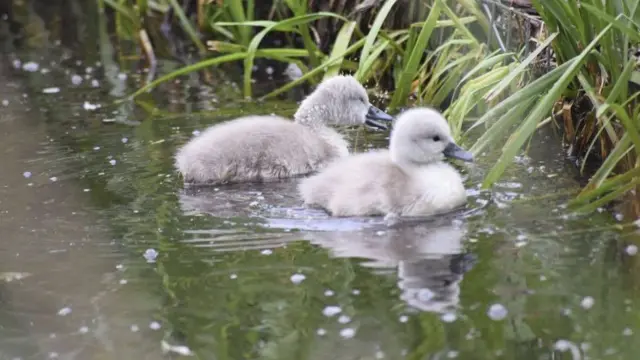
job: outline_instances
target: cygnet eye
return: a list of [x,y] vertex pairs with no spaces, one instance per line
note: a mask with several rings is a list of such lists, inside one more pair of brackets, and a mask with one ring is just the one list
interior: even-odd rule
[[433,141],[437,142],[441,140],[440,136],[436,135],[432,137]]

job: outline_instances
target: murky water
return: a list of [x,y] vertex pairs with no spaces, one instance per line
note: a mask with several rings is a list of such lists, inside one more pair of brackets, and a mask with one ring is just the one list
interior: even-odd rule
[[[295,192],[296,179],[273,184],[184,189],[172,168],[173,151],[205,126],[246,113],[291,114],[296,103],[247,104],[229,100],[234,94],[225,83],[214,93],[182,94],[177,86],[143,99],[140,106],[157,111],[153,116],[129,103],[113,106],[114,97],[133,90],[132,81],[138,75],[120,76],[94,62],[66,60],[56,57],[27,65],[2,58],[0,88],[2,139],[0,182],[0,359],[156,359],[166,357],[193,356],[204,359],[588,359],[633,359],[639,350],[640,317],[635,227],[605,211],[581,218],[569,213],[563,204],[578,187],[574,165],[560,157],[559,141],[549,129],[532,141],[529,157],[521,157],[492,191],[477,190],[483,175],[497,157],[494,153],[483,154],[476,164],[462,165],[471,200],[464,210],[428,221],[402,223],[389,226],[380,218],[332,219],[320,211],[305,209]],[[385,145],[387,133],[370,133],[361,129],[348,132],[358,151]]]

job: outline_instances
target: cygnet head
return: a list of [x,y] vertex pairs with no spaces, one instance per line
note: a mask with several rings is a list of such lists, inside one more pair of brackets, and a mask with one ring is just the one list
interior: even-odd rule
[[360,125],[364,124],[374,127],[384,129],[388,128],[383,122],[392,122],[394,118],[369,103],[368,95],[364,87],[353,77],[340,75],[326,79],[302,102],[294,116],[296,122],[310,126],[327,125],[331,124],[338,125]]
[[428,108],[415,108],[403,112],[396,121],[391,134],[389,147],[392,160],[399,165],[418,166],[440,161],[446,156],[469,162],[473,161],[473,155],[458,146],[453,140],[448,123],[438,111]]

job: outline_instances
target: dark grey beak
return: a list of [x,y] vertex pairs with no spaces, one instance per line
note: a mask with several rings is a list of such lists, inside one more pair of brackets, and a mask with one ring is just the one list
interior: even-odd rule
[[450,157],[469,162],[473,162],[474,161],[472,153],[465,150],[460,147],[453,142],[450,142],[446,147],[443,152],[444,156]]
[[384,130],[388,129],[387,125],[376,120],[388,122],[392,122],[394,118],[383,111],[372,105],[370,105],[368,112],[366,116],[365,125]]

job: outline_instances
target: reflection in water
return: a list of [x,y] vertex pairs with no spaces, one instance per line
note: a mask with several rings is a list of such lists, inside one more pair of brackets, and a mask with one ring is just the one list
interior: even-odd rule
[[419,225],[409,225],[383,230],[376,230],[312,232],[305,235],[313,243],[330,249],[333,256],[340,257],[369,259],[361,264],[378,269],[398,269],[398,286],[402,291],[401,299],[417,309],[439,313],[455,311],[459,302],[459,286],[463,273],[470,269],[474,256],[470,254],[464,254],[462,241],[466,231],[464,223],[459,220],[441,219],[436,218]]
[[277,214],[285,209],[299,205],[299,201],[296,195],[297,178],[284,180],[280,182],[272,182],[260,184],[245,183],[241,184],[226,185],[218,187],[206,186],[187,186],[179,191],[179,199],[182,210],[186,215],[208,214],[212,216],[223,218],[228,217],[252,217],[266,213]]

